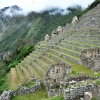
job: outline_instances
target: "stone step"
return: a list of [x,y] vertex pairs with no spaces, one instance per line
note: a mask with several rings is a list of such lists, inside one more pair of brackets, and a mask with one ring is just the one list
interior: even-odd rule
[[79,64],[79,60],[80,60],[78,57],[74,56],[71,55],[66,53],[62,52],[59,51],[54,49],[50,49],[49,52],[53,52],[51,53],[61,56],[63,58],[68,59],[68,60],[73,62]]
[[36,62],[32,62],[32,65],[37,71],[38,72],[44,77],[44,76],[46,72],[46,70]]
[[20,83],[25,83],[26,81],[26,79],[23,73],[18,65],[16,65],[16,71],[20,81]]
[[36,55],[40,55],[42,53],[37,51],[39,50],[31,52]]
[[62,44],[58,44],[62,47],[63,47],[73,50],[80,52],[81,52],[85,49],[87,49],[87,48],[79,46],[67,44],[65,43],[60,43]]
[[24,66],[29,72],[31,76],[32,78],[33,76],[33,74],[29,66],[28,67],[26,62],[25,64],[24,60],[22,63],[21,61],[22,66]]
[[16,89],[20,83],[19,79],[17,75],[16,70],[15,68],[11,68],[11,80],[10,85],[10,89]]
[[57,64],[57,61],[53,59],[52,59],[49,57],[45,55],[44,55],[40,58],[46,61],[48,63],[50,64],[48,65],[53,64]]
[[24,75],[28,81],[31,77],[32,77],[30,73],[27,68],[25,68],[21,63],[17,64],[19,65],[24,74]]
[[70,65],[73,65],[75,63],[73,62],[72,62],[59,56],[59,55],[54,54],[50,52],[47,52],[44,54],[52,59],[56,60],[57,62],[62,63],[62,62],[66,63]]
[[24,61],[26,63],[30,64],[31,62],[32,61],[27,58],[24,58],[23,62]]
[[36,62],[39,64],[46,70],[48,69],[49,65],[48,63],[41,59],[36,59]]
[[36,56],[37,58],[37,54],[34,53],[31,53],[28,55],[35,58]]
[[60,46],[54,46],[53,48],[62,52],[64,52],[77,57],[81,57],[80,56],[81,53],[77,51],[73,50]]
[[79,38],[80,39],[77,38],[75,39],[68,39],[63,41],[67,42],[65,41],[70,40],[68,41],[74,40],[76,42],[83,42],[87,44],[100,45],[100,39],[96,39],[86,38],[85,39]]
[[88,44],[81,42],[72,41],[66,40],[66,43],[71,45],[80,46],[86,48],[91,48],[100,47],[100,46],[92,44]]
[[36,72],[38,71],[31,65],[26,63],[24,64],[28,66],[28,69],[29,67],[32,73],[33,75],[34,73],[34,76],[38,79],[42,79],[42,75],[41,77],[40,73]]

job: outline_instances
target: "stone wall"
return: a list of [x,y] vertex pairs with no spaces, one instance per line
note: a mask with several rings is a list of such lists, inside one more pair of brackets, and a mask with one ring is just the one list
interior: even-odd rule
[[82,52],[80,56],[81,62],[81,64],[88,68],[89,68],[94,71],[100,71],[100,48],[96,48],[94,49],[87,49]]
[[83,100],[90,100],[92,96],[93,97],[94,97],[98,99],[99,100],[100,100],[100,89],[99,91],[100,87],[100,86],[94,85],[96,84],[92,84],[90,85],[86,85],[78,87],[74,87],[70,89],[65,89],[64,92],[64,100],[81,100],[79,99],[83,98]]
[[10,100],[12,96],[21,95],[26,94],[33,93],[37,91],[41,90],[41,81],[36,79],[37,78],[32,78],[28,81],[31,82],[35,82],[35,85],[33,86],[26,87],[22,85],[18,85],[20,86],[15,90],[11,90],[5,91],[0,95],[0,100]]
[[57,64],[51,65],[51,66],[48,70],[45,77],[44,78],[44,82],[47,92],[48,92],[48,96],[51,97],[52,97],[60,93],[59,90],[59,88],[61,84],[61,82],[66,81],[70,76],[71,71],[71,67],[68,65],[64,63],[60,63],[62,64]]

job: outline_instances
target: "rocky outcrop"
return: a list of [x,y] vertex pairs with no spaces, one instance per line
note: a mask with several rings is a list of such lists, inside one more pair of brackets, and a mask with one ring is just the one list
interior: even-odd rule
[[1,52],[0,55],[0,60],[3,60],[10,55],[10,52],[8,51],[3,51],[5,52]]

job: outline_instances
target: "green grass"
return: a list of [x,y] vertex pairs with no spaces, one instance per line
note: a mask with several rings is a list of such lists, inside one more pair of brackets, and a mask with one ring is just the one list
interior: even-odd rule
[[94,96],[91,100],[97,100]]
[[28,64],[27,65],[31,70],[33,74],[34,74],[36,78],[42,79],[42,75],[41,77],[40,73],[37,72],[35,68],[34,70],[34,67]]
[[79,54],[82,54],[80,52],[73,50],[69,49],[64,47],[58,46],[60,48],[67,51],[72,52]]
[[39,91],[31,94],[19,95],[11,98],[11,100],[47,100],[48,96],[47,97],[47,93],[43,84],[42,85],[42,90]]
[[84,67],[84,66],[77,64],[71,66],[72,68],[72,74],[76,76],[78,72],[82,72],[87,75],[92,76],[94,76],[94,72],[89,69]]
[[93,45],[95,44],[90,44],[83,42],[78,42],[70,40],[65,40],[72,43],[77,44],[88,46],[89,46],[93,47],[91,46],[96,47],[100,47],[100,46],[96,45],[97,44]]
[[24,87],[36,86],[35,85],[35,83],[33,82],[29,82],[21,85]]
[[100,85],[100,79],[96,81],[97,85]]
[[63,94],[59,95],[61,96],[56,96],[52,98],[46,99],[49,100],[64,100]]
[[77,57],[64,52],[59,51],[54,49],[50,49],[60,54],[62,54],[71,58],[77,60],[79,60],[79,58]]
[[46,71],[45,69],[36,62],[34,62],[34,64],[37,68],[39,70],[43,73],[47,72]]

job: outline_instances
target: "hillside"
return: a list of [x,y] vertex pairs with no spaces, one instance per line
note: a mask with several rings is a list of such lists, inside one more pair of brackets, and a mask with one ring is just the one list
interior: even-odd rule
[[[48,10],[41,13],[37,13],[33,12],[29,13],[27,16],[19,15],[13,17],[9,19],[9,21],[7,22],[6,21],[7,19],[2,20],[5,21],[6,23],[2,23],[5,25],[0,29],[1,31],[2,29],[1,33],[0,34],[2,35],[0,43],[0,52],[7,50],[11,50],[15,48],[16,47],[16,43],[20,38],[23,39],[30,39],[31,37],[32,41],[32,42],[37,43],[39,41],[44,39],[45,34],[51,34],[52,30],[58,27],[58,25],[65,26],[67,22],[68,23],[69,23],[73,17],[74,16],[78,13],[79,13],[81,9],[78,8],[80,7],[77,7],[69,9],[70,13],[65,15],[60,15],[62,14],[58,13],[54,15],[50,15],[50,13],[57,12],[55,11],[60,9],[51,9],[49,12]],[[2,30],[4,28],[6,29],[4,30]]]
[[[18,88],[18,84],[26,82],[27,80],[31,78],[34,73],[34,75],[35,77],[41,79],[44,77],[50,66],[50,64],[57,64],[58,62],[62,63],[62,62],[67,64],[71,66],[72,68],[71,76],[77,76],[78,73],[81,72],[90,77],[100,76],[100,74],[99,59],[94,58],[100,53],[99,50],[100,46],[99,45],[100,40],[99,31],[99,21],[98,23],[99,17],[98,19],[99,10],[98,10],[100,7],[98,4],[95,8],[89,11],[82,16],[79,21],[72,24],[71,23],[69,27],[68,24],[62,29],[64,30],[60,32],[54,37],[52,36],[50,40],[47,41],[49,42],[42,41],[37,43],[37,49],[31,53],[25,58],[20,63],[10,70],[8,79],[12,82],[8,84],[9,89],[16,89],[17,86]],[[88,50],[87,54],[86,51],[85,52],[87,57],[89,58],[85,58],[90,60],[85,64],[90,64],[90,66],[82,65],[81,60],[82,51],[87,50]],[[92,21],[93,20],[89,20],[94,14],[96,20]],[[94,54],[92,55],[89,54],[91,53],[89,50],[92,50],[93,48]],[[95,81],[90,80],[87,80],[87,83],[92,83]],[[93,66],[91,62],[96,62]],[[22,97],[18,96],[14,98],[20,98]],[[83,24],[87,22],[89,23],[85,25]],[[95,80],[96,83],[97,82],[99,80]],[[15,79],[14,77],[16,77],[16,81]],[[96,22],[96,26],[95,24]],[[97,57],[99,58],[99,56]],[[92,57],[92,61],[91,59]],[[97,12],[94,12],[95,11]],[[78,27],[79,26],[81,27]],[[14,82],[15,81],[17,82]]]
[[[3,17],[6,18],[1,21],[4,25],[3,27],[0,27],[1,32],[0,34],[4,33],[1,35],[0,46],[0,51],[1,53],[0,58],[3,59],[3,55],[5,54],[6,56],[6,51],[13,51],[9,57],[3,61],[0,62],[1,64],[0,69],[1,77],[3,77],[0,81],[0,89],[1,91],[5,89],[6,87],[5,81],[6,79],[6,74],[10,69],[10,68],[15,66],[17,64],[30,52],[34,49],[34,45],[39,41],[44,40],[44,36],[48,33],[49,34],[51,34],[52,30],[58,27],[58,25],[65,26],[67,22],[70,22],[74,15],[75,15],[80,12],[80,10],[77,6],[77,8],[70,8],[70,13],[65,15],[60,15],[62,14],[58,13],[54,15],[51,15],[48,13],[53,12],[54,12],[58,9],[52,9],[49,11],[45,11],[41,13],[38,13],[32,12],[26,16],[20,15],[12,17],[10,15],[10,19],[8,20],[9,17]],[[5,10],[9,8],[8,6]],[[3,30],[1,30],[5,28],[7,29]],[[31,45],[32,46],[27,46],[27,45]],[[4,11],[3,9],[2,11]]]
[[[100,33],[99,26],[100,24],[98,15],[99,16],[100,15],[99,11],[100,7],[100,4],[99,4],[84,14],[77,20],[72,23],[70,23],[75,13],[76,14],[81,11],[80,10],[75,8],[70,8],[71,12],[67,15],[62,15],[59,13],[55,15],[51,15],[48,13],[52,11],[46,11],[42,13],[38,13],[38,14],[33,12],[29,14],[29,15],[25,17],[26,16],[20,16],[20,17],[17,21],[19,22],[13,28],[13,30],[9,30],[9,32],[2,37],[1,42],[1,51],[6,50],[12,50],[16,48],[16,46],[18,51],[15,52],[16,56],[12,56],[12,58],[15,57],[11,66],[5,66],[5,68],[2,67],[6,63],[2,63],[1,69],[1,74],[3,78],[0,81],[0,92],[2,93],[3,90],[6,89],[14,90],[18,88],[19,84],[25,84],[27,83],[29,79],[34,77],[41,80],[43,82],[44,77],[50,69],[50,66],[54,64],[54,65],[60,63],[64,63],[67,65],[71,66],[71,71],[70,76],[73,78],[77,77],[79,73],[82,73],[82,75],[86,75],[87,80],[82,79],[82,81],[86,81],[84,84],[80,81],[72,86],[73,85],[70,85],[66,88],[63,89],[68,89],[72,88],[73,90],[73,86],[80,87],[83,85],[94,84],[94,82],[98,85],[100,85],[100,54]],[[12,100],[22,100],[24,99],[29,100],[29,99],[33,100],[37,99],[38,100],[47,100],[47,94],[48,90],[46,93],[44,86],[42,86],[42,90],[39,91],[33,94],[27,94],[20,96],[19,95],[12,98]],[[27,40],[26,45],[22,43],[24,46],[20,49],[20,43],[16,45],[14,44],[18,43],[19,38],[20,39]],[[63,97],[61,93],[61,96],[57,96],[49,100],[64,100],[64,98],[68,98],[64,95]],[[57,28],[60,24],[62,26],[60,31],[56,31],[59,33],[54,32],[53,36],[52,33],[51,35],[53,28],[57,30]],[[49,41],[44,41],[44,36],[48,34],[52,36],[47,40]],[[95,92],[92,96],[99,98],[100,96],[100,91],[98,91],[98,97]],[[31,47],[30,43],[33,42],[35,46],[34,51],[32,46]],[[9,64],[9,59],[11,59],[11,55],[8,60],[8,62],[6,61],[7,60],[3,61]],[[13,20],[17,19],[19,17],[14,17]],[[20,18],[22,18],[22,19],[20,24]],[[58,73],[58,70],[54,72]],[[49,84],[52,84],[51,80]],[[28,45],[27,42],[30,42]],[[7,77],[6,75],[5,73],[7,73]],[[7,83],[7,85],[5,84],[3,83]],[[6,46],[7,43],[7,48]],[[58,88],[57,86],[56,89]]]

